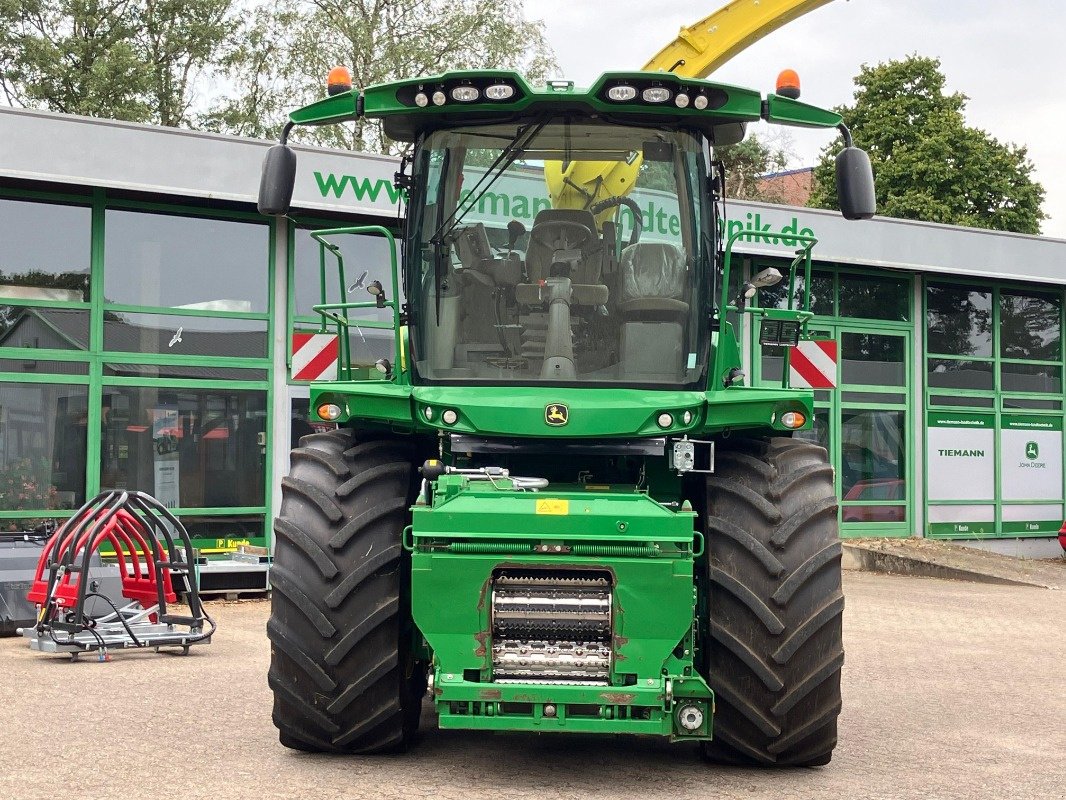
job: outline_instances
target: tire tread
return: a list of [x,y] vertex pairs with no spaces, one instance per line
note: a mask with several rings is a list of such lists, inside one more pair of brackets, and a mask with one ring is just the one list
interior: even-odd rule
[[841,545],[839,541],[833,473],[826,450],[812,443],[782,437],[769,439],[730,439],[719,442],[714,475],[707,477],[701,508],[707,545],[707,640],[703,646],[706,678],[715,694],[714,740],[703,744],[704,754],[712,761],[754,766],[817,766],[828,763],[837,740],[836,723],[840,710],[840,674],[844,659],[841,624],[844,602],[840,577]]

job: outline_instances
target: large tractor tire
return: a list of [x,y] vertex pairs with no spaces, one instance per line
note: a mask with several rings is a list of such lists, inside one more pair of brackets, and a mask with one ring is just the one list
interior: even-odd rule
[[840,676],[843,663],[841,557],[833,474],[825,448],[794,438],[720,440],[715,452],[715,473],[707,477],[704,516],[707,551],[706,614],[708,635],[704,642],[706,677],[715,694],[714,740],[703,745],[706,758],[721,763],[766,766],[820,766],[828,763],[837,741],[837,720],[841,707]]
[[414,662],[408,592],[409,563],[401,542],[414,489],[411,447],[392,439],[358,441],[346,430],[305,436],[292,452],[290,475],[282,481],[281,511],[275,525],[271,615],[267,627],[272,650],[268,681],[274,695],[273,717],[282,745],[304,751],[358,753],[394,752],[406,749],[417,730],[421,701],[425,691],[425,665]]

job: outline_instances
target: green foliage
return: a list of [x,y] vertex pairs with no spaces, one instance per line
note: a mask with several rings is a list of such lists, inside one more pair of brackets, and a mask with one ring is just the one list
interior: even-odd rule
[[[340,63],[350,68],[356,88],[401,78],[439,73],[450,70],[482,68],[518,69],[532,81],[539,81],[555,70],[554,57],[544,38],[543,23],[526,20],[520,4],[499,3],[494,0],[267,0],[250,16],[224,62],[234,89],[233,95],[216,104],[201,122],[207,128],[224,132],[275,138],[288,110],[324,96],[325,77],[332,66]],[[390,149],[375,121],[360,121],[347,126],[328,126],[299,132],[299,139],[327,146],[384,152]]]
[[737,199],[758,200],[768,202],[782,202],[780,191],[760,184],[758,177],[787,167],[788,155],[785,147],[773,146],[752,135],[737,144],[715,148],[715,157],[724,162],[726,174],[726,192],[728,197]]
[[234,0],[0,0],[0,85],[12,104],[70,113],[175,126],[188,124],[196,79],[219,58],[224,41],[235,31]]
[[[782,202],[779,191],[759,185],[759,176],[785,168],[788,158],[787,151],[782,147],[774,147],[754,136],[750,136],[738,144],[715,148],[715,157],[723,162],[726,172],[726,191],[729,198],[760,200],[768,202]],[[637,186],[644,189],[656,189],[671,192],[677,191],[677,179],[674,173],[674,165],[670,163],[643,161],[638,179]]]
[[[856,145],[868,150],[876,177],[878,213],[887,216],[1026,233],[1039,233],[1044,188],[1032,177],[1034,167],[1024,146],[1002,143],[983,130],[967,126],[963,115],[967,98],[961,93],[945,94],[945,79],[938,60],[914,55],[902,60],[863,67],[856,79],[855,104],[837,109],[851,130]],[[815,173],[815,187],[808,205],[836,209],[833,159],[842,146],[838,141],[825,150]]]

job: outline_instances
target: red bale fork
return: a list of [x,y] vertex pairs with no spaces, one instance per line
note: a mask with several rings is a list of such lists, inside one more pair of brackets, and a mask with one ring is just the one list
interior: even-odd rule
[[[37,607],[37,626],[20,630],[35,651],[69,654],[73,661],[82,652],[96,651],[101,661],[109,660],[108,649],[180,647],[186,655],[191,645],[209,642],[217,627],[200,602],[194,571],[195,559],[190,537],[181,522],[155,498],[142,492],[106,491],[86,503],[52,535],[41,554],[27,599]],[[103,558],[116,560],[124,599],[130,601],[121,607],[99,591],[89,571],[94,553],[107,545],[114,553],[103,553]],[[177,604],[179,590],[185,594],[189,615],[170,613],[168,604]],[[91,616],[85,608],[90,598],[94,607],[102,603],[110,609],[102,616]]]

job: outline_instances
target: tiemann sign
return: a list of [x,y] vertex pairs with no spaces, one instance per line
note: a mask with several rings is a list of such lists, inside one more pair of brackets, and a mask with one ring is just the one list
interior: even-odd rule
[[949,413],[930,412],[927,422],[928,525],[930,533],[945,535],[988,535],[995,533],[995,417],[989,414]]

